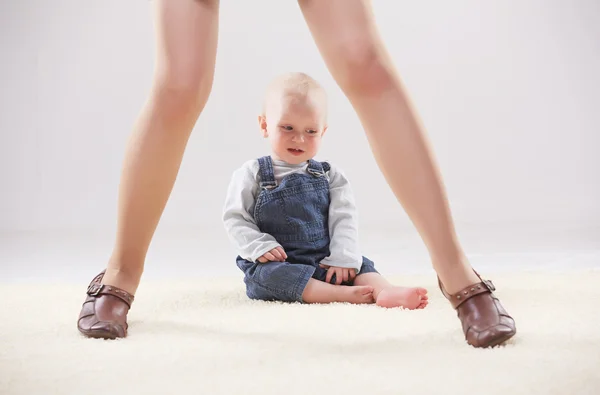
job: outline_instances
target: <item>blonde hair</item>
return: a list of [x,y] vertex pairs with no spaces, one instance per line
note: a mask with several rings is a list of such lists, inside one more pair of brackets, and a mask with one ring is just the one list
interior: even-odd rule
[[325,89],[313,78],[306,73],[298,72],[289,72],[275,77],[267,86],[262,108],[262,115],[265,115],[267,103],[273,100],[280,100],[285,96],[295,96],[304,98],[310,98],[313,102],[322,112],[325,117],[327,113],[327,95]]

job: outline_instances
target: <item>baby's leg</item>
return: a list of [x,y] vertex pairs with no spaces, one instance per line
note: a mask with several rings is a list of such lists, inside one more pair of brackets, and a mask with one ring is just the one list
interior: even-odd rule
[[378,306],[390,308],[397,307],[401,307],[409,309],[421,309],[427,306],[428,302],[427,290],[419,287],[406,287],[394,286],[378,273],[374,272],[359,274],[354,281],[355,286],[369,286],[373,287],[373,296]]
[[311,278],[307,284],[302,295],[303,301],[306,303],[321,303],[344,302],[359,304],[374,303],[373,293],[374,289],[371,285],[359,286],[354,286],[334,285],[312,278]]
[[312,277],[316,268],[310,265],[296,264],[285,262],[254,263],[238,257],[237,262],[238,266],[245,274],[245,281],[247,288],[247,294],[251,299],[293,302],[316,303],[348,302],[353,303],[373,303],[373,287],[369,286],[357,287],[331,285],[313,278]]
[[237,257],[237,266],[245,273],[246,292],[248,297],[252,299],[271,301],[301,302],[304,289],[314,273],[314,267],[308,265],[296,264],[291,264],[288,262],[271,262],[263,263],[253,262]]

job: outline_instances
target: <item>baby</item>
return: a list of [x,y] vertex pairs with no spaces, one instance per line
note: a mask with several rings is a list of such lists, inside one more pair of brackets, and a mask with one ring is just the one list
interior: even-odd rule
[[377,272],[372,261],[362,256],[359,249],[356,210],[350,184],[340,169],[326,162],[314,160],[327,129],[327,100],[325,91],[315,80],[303,73],[289,73],[275,79],[267,88],[263,112],[258,118],[262,136],[269,139],[272,151],[271,155],[248,161],[235,171],[229,186],[224,207],[223,219],[226,231],[239,252],[236,265],[245,273],[246,294],[252,299],[310,303],[348,302],[357,304],[372,303],[385,307],[424,308],[428,302],[427,291],[423,288],[398,287],[391,284]]

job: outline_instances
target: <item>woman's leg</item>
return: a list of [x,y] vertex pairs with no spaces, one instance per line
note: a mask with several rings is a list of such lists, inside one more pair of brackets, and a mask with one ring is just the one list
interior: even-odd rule
[[456,310],[468,343],[477,347],[488,347],[500,344],[516,334],[515,323],[492,292],[496,288],[489,282],[484,282],[474,273],[463,252],[457,238],[441,178],[421,125],[376,29],[369,0],[331,0],[325,1],[299,0],[302,11],[318,47],[331,73],[354,107],[365,130],[376,160],[393,191],[417,228],[430,253],[434,268],[449,294],[444,293]]
[[116,240],[105,274],[97,276],[91,283],[78,320],[78,329],[86,336],[108,338],[125,337],[127,333],[127,314],[142,275],[146,254],[178,173],[188,139],[198,117],[207,101],[212,85],[216,54],[218,30],[218,0],[155,0],[156,53],[155,72],[151,93],[138,119],[128,142],[120,180]]
[[397,73],[377,31],[369,2],[365,0],[332,0],[326,1],[298,0],[306,21],[318,47],[331,73],[354,107],[365,130],[374,156],[388,183],[418,230],[431,255],[434,268],[449,291],[454,292],[479,281],[471,269],[458,242],[441,178],[423,129]]
[[156,51],[155,72],[151,94],[138,119],[128,143],[121,176],[118,205],[117,239],[102,283],[116,286],[134,294],[138,286],[143,269],[145,257],[152,238],[175,182],[189,137],[199,115],[208,99],[212,85],[216,54],[218,30],[218,0],[180,0],[176,1],[155,0]]

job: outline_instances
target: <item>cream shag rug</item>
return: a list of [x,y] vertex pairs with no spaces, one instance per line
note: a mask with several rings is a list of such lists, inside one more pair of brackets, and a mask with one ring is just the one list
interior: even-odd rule
[[0,394],[279,394],[545,394],[600,394],[600,271],[559,274],[530,273],[490,276],[498,288],[497,294],[517,322],[518,334],[505,347],[483,350],[465,345],[456,314],[435,287],[435,278],[418,276],[392,279],[404,284],[422,284],[429,288],[431,304],[423,311],[404,311],[373,306],[280,304],[251,301],[246,298],[241,280],[236,278],[160,283],[143,282],[130,315],[130,333],[128,339],[113,341],[85,339],[76,331],[76,320],[87,283],[80,286],[44,285],[40,286],[0,285]]

